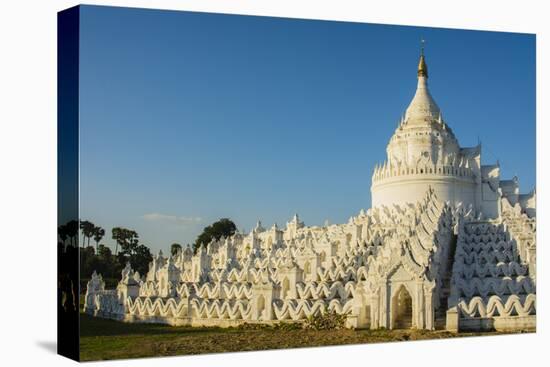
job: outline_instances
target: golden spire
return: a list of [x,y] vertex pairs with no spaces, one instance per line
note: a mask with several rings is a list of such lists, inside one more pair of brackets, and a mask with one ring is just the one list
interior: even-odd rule
[[423,38],[421,41],[421,53],[419,62],[418,67],[418,77],[422,76],[428,78],[428,70],[426,62],[425,63],[424,50],[425,41]]

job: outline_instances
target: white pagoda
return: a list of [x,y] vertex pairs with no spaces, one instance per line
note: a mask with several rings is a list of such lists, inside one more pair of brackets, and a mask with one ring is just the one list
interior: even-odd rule
[[418,82],[416,92],[387,147],[387,161],[375,167],[372,179],[372,208],[351,217],[347,223],[321,226],[306,226],[296,214],[282,229],[275,225],[265,229],[260,223],[249,233],[237,233],[227,238],[212,239],[195,253],[189,248],[171,256],[157,255],[143,276],[133,271],[130,264],[124,270],[116,290],[106,290],[100,275],[94,273],[88,285],[85,301],[85,311],[93,315],[132,322],[161,322],[173,325],[207,325],[228,326],[251,323],[303,322],[307,317],[331,311],[347,315],[346,326],[358,328],[403,328],[463,330],[513,330],[534,329],[536,324],[536,226],[535,191],[520,195],[517,178],[502,181],[498,164],[484,166],[481,162],[481,146],[463,149],[428,90],[428,67],[422,50],[417,72]]

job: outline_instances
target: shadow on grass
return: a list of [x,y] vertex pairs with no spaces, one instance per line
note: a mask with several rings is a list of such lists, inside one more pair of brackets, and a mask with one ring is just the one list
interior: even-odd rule
[[[237,328],[173,326],[163,324],[143,323],[130,323],[94,317],[81,313],[80,316],[80,337],[125,336],[162,336],[171,337],[217,334],[234,334],[235,336],[244,332],[248,334],[266,334],[273,333],[277,334],[286,330],[283,329],[278,330],[270,328],[255,328],[250,326],[246,328],[241,327]],[[424,339],[434,339],[465,336],[507,334],[510,332],[465,332],[457,334],[451,333],[443,330],[439,331],[417,330],[366,330],[358,330],[350,333],[360,337],[378,339],[385,341],[394,341]],[[308,332],[297,330],[287,330],[287,332],[299,335]],[[47,342],[42,342],[43,347],[47,348]],[[316,333],[321,335],[328,332],[321,331]],[[55,342],[50,348],[54,350],[56,347]],[[350,330],[339,332],[342,333],[350,332]],[[521,333],[520,330],[515,333]]]
[[80,333],[81,337],[110,336],[125,335],[123,336],[138,335],[171,335],[180,336],[188,334],[228,333],[236,330],[232,328],[207,327],[195,328],[188,326],[173,326],[161,324],[143,323],[129,323],[95,317],[80,313]]

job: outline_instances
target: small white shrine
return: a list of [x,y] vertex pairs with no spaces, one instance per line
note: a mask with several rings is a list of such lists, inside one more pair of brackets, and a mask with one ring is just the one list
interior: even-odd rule
[[260,222],[249,234],[240,233],[205,244],[195,254],[188,248],[172,256],[156,255],[150,265],[148,273],[141,275],[133,271],[130,264],[124,269],[116,290],[106,290],[100,274],[93,273],[85,297],[85,312],[97,316],[132,322],[159,322],[173,325],[214,326],[231,326],[246,323],[301,322],[309,316],[330,311],[347,314],[347,326],[357,328],[403,328],[463,330],[511,330],[534,329],[536,324],[536,225],[535,192],[520,194],[517,179],[501,180],[498,164],[484,165],[481,161],[481,146],[462,148],[428,89],[428,70],[423,52],[418,67],[418,84],[416,92],[387,147],[387,160],[374,168],[371,187],[373,207],[352,217],[344,225],[306,226],[296,214],[282,229],[275,225],[265,229]]

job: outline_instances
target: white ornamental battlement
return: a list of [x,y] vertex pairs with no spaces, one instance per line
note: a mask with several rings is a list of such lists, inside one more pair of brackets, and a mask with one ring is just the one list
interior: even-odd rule
[[382,164],[375,167],[372,177],[372,183],[376,184],[389,179],[400,177],[424,175],[441,176],[449,176],[473,180],[476,176],[474,172],[471,168],[452,165],[426,164],[411,166],[407,164],[391,165],[386,161]]

